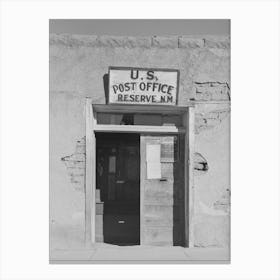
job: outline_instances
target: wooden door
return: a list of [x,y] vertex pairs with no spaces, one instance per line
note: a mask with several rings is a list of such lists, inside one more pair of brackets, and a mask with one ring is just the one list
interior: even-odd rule
[[106,133],[97,135],[97,187],[100,191],[100,200],[103,206],[102,217],[97,217],[103,221],[102,231],[99,235],[103,236],[102,240],[106,243],[121,245],[135,245],[140,244],[140,151],[139,135],[133,134],[126,134],[118,133],[119,134]]
[[[184,245],[184,181],[184,136],[174,135],[163,135],[159,136],[143,135],[140,140],[141,162],[141,244],[148,245]],[[156,173],[154,179],[151,168],[157,173],[156,167],[148,163],[150,157],[146,152],[151,153],[152,149],[147,146],[155,146],[151,148],[160,148],[160,176]]]

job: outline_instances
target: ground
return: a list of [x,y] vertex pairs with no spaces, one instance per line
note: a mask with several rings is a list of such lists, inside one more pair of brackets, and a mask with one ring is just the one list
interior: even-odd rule
[[101,243],[95,243],[91,249],[81,250],[54,250],[50,252],[51,256],[50,263],[197,263],[230,263],[230,250],[227,248],[185,248],[177,246],[172,247],[146,246],[141,245],[139,246],[120,246]]

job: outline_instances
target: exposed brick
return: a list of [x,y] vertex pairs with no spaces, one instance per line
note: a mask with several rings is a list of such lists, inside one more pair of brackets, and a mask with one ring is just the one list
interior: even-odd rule
[[138,48],[136,47],[143,48],[155,47],[162,48],[200,48],[204,47],[208,48],[225,49],[230,49],[230,39],[227,37],[213,37],[206,37],[178,36],[134,36],[113,36],[105,35],[101,36],[91,35],[63,34],[56,34],[52,33],[49,37],[49,41],[50,45],[62,45],[70,47],[77,47],[81,46],[92,47],[111,47]]
[[96,47],[97,45],[97,36],[91,35],[92,36],[82,35],[72,35],[72,45],[76,45],[92,47]]
[[202,131],[209,129],[211,128],[205,124],[206,125],[196,125],[195,128],[195,133],[198,134]]
[[63,158],[67,161],[78,162],[84,162],[85,160],[85,156],[84,154],[76,153],[74,154],[73,154],[70,156]]
[[214,48],[229,49],[230,47],[230,38],[228,37],[208,37],[204,39],[204,46],[207,48]]
[[219,101],[230,100],[230,90],[228,84],[224,82],[208,82],[200,83],[196,82],[195,85],[196,100],[203,101]]
[[76,153],[84,154],[85,152],[85,145],[78,145],[77,143],[76,149]]
[[153,47],[166,48],[177,48],[178,46],[178,37],[172,36],[174,37],[163,37],[155,36],[153,37],[152,38],[152,45]]
[[215,202],[214,205],[213,204],[215,210],[221,210],[225,212],[229,212],[230,210],[230,191],[231,190],[227,189],[226,190],[223,194],[220,199]]
[[81,140],[77,141],[77,143],[75,153],[78,154],[85,154],[86,150],[86,145],[85,138],[84,136]]
[[220,124],[229,114],[229,110],[221,109],[222,110],[218,110],[205,113],[196,113],[195,116],[195,133],[197,134],[205,130],[211,129]]
[[115,36],[99,36],[97,39],[97,46],[102,47],[119,47],[132,48],[141,47],[146,48],[151,47],[151,37],[135,37]]
[[132,48],[137,47],[139,47],[147,48],[151,47],[152,43],[152,38],[150,37],[129,37],[127,38],[126,47]]
[[200,48],[204,46],[204,40],[201,38],[194,38],[185,36],[181,36],[179,37],[178,46],[180,48]]
[[221,120],[218,118],[209,118],[205,119],[207,126],[215,126],[219,124],[220,124]]
[[61,159],[64,163],[66,167],[68,175],[69,175],[71,184],[72,184],[75,189],[79,191],[84,191],[85,183],[85,138],[84,136],[81,140],[77,141],[75,151],[75,153],[69,156],[66,156]]
[[219,115],[220,111],[212,111],[207,113],[207,118],[214,119],[219,118]]
[[97,36],[93,35],[84,35],[66,34],[51,34],[50,37],[50,44],[57,44],[71,47],[72,46],[83,46],[96,47],[97,45]]
[[195,122],[197,126],[205,125],[206,123],[205,119],[203,117],[204,115],[200,113],[196,113],[198,114],[195,114]]
[[98,36],[97,41],[98,48],[99,47],[124,47],[126,43],[126,37],[116,36]]
[[83,169],[71,168],[73,169],[69,169],[69,174],[72,176],[84,176],[84,170]]

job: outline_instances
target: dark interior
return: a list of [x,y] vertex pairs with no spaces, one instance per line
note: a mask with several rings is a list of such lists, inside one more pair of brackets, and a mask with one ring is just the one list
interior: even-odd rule
[[140,138],[139,134],[113,133],[97,133],[96,136],[97,149],[96,186],[100,193],[100,199],[103,203],[104,207],[103,216],[103,232],[104,242],[117,245],[140,245]]

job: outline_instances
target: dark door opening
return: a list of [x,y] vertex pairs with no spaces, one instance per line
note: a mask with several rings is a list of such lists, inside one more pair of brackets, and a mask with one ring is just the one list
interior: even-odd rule
[[103,207],[102,216],[103,225],[101,225],[103,234],[103,242],[118,245],[140,245],[140,138],[139,134],[113,133],[96,133],[96,148],[97,154],[96,163],[96,188]]

